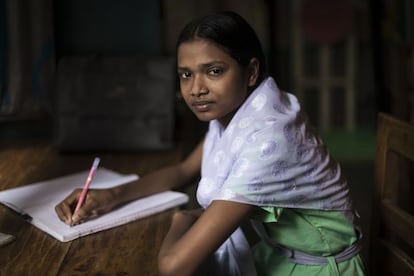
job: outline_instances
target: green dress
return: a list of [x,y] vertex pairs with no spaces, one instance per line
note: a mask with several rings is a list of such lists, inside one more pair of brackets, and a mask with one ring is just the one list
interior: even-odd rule
[[354,226],[341,212],[335,211],[278,208],[272,207],[268,208],[258,207],[252,215],[252,219],[263,222],[266,230],[271,240],[283,246],[293,249],[302,251],[312,255],[321,256],[331,256],[327,257],[328,263],[324,265],[304,265],[291,262],[276,249],[272,248],[262,240],[254,246],[253,251],[257,273],[258,276],[277,275],[304,275],[308,276],[319,275],[366,275],[363,262],[360,255],[356,255],[348,260],[338,263],[335,260],[332,256],[349,246],[357,240],[357,235]]

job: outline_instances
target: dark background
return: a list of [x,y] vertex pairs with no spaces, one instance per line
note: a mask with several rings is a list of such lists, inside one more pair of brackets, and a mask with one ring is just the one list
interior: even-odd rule
[[[307,27],[303,16],[294,22],[294,1],[286,0],[262,1],[210,0],[168,0],[162,1],[146,0],[125,0],[121,1],[101,0],[48,0],[36,1],[35,7],[20,0],[0,0],[0,149],[11,142],[47,141],[53,144],[56,134],[56,100],[59,92],[56,88],[57,69],[61,58],[69,56],[106,55],[117,56],[174,57],[175,40],[181,28],[192,18],[206,13],[223,10],[233,10],[245,17],[257,32],[265,50],[270,72],[282,89],[294,93],[298,82],[293,72],[293,37],[292,26],[297,23],[304,31]],[[312,122],[316,125],[334,156],[342,163],[344,171],[349,180],[356,204],[361,214],[361,224],[366,235],[364,254],[367,254],[372,196],[376,122],[378,112],[389,113],[405,121],[413,121],[413,111],[414,25],[412,21],[414,14],[414,3],[409,0],[351,0],[352,14],[344,19],[333,14],[343,15],[341,1],[330,1],[338,6],[326,12],[331,24],[322,22],[320,31],[321,35],[337,34],[338,38],[328,43],[315,42],[305,34],[303,43],[304,71],[311,76],[317,76],[320,72],[319,50],[328,44],[331,50],[331,77],[344,75],[343,67],[347,60],[345,43],[350,33],[355,37],[354,80],[355,127],[348,130],[345,126],[344,88],[333,88],[330,106],[332,110],[329,129],[322,128],[319,116],[320,89],[316,87],[306,92],[302,102]],[[169,116],[174,116],[176,129],[183,126],[182,121],[191,121],[188,135],[192,137],[194,143],[202,136],[205,125],[198,123],[188,111],[179,97],[173,97],[175,109]],[[327,1],[311,0],[319,5],[317,11],[322,13],[327,7]],[[315,17],[310,22],[315,25],[319,18]],[[334,29],[351,25],[351,29]]]

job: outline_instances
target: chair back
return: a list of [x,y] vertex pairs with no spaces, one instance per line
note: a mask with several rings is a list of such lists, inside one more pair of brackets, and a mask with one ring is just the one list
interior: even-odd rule
[[380,113],[378,119],[375,166],[375,177],[374,206],[372,215],[370,265],[371,275],[414,275],[414,152],[414,126],[388,115]]

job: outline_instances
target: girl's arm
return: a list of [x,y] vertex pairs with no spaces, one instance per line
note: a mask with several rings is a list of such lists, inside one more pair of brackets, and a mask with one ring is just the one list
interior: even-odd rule
[[140,178],[138,181],[115,187],[113,191],[120,204],[142,197],[156,193],[181,187],[187,184],[196,177],[200,173],[203,143],[203,141],[201,141],[185,160],[175,165],[169,166],[153,172]]
[[57,214],[61,220],[70,225],[76,224],[92,216],[96,216],[110,211],[116,207],[126,203],[130,201],[156,193],[177,188],[189,183],[193,179],[200,173],[203,140],[185,160],[175,165],[169,166],[151,173],[140,178],[139,180],[122,185],[107,189],[93,189],[89,190],[84,205],[74,215],[73,211],[80,194],[80,188],[74,191],[55,207]]
[[170,229],[162,245],[159,255],[159,269],[160,275],[192,275],[203,263],[234,231],[241,224],[253,207],[252,205],[228,201],[216,200],[204,211],[198,219],[195,214],[181,213],[174,215]]

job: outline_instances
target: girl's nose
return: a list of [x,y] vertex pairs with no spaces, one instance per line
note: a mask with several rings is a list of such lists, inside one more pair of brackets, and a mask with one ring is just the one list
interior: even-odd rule
[[208,94],[208,89],[205,87],[200,88],[198,91],[193,92],[195,91],[193,91],[192,90],[191,95],[197,97],[199,97],[203,95]]
[[196,97],[200,97],[200,96],[208,93],[208,90],[204,83],[202,81],[200,77],[195,77],[191,91],[191,95]]

